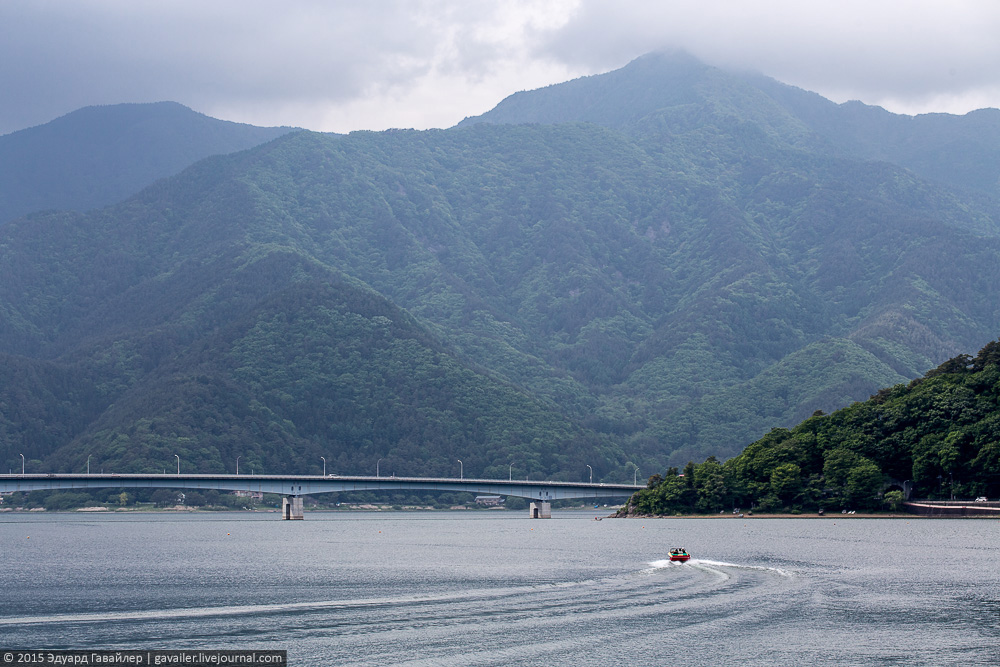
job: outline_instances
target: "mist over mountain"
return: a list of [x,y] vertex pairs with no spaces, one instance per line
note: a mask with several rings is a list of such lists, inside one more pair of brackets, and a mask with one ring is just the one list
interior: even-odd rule
[[199,160],[212,155],[229,153],[253,147],[289,132],[292,128],[265,128],[214,119],[171,101],[147,104],[124,104],[83,108],[45,124],[0,136],[0,224],[33,211],[56,209],[84,211],[116,203],[161,178],[175,174]]
[[[647,55],[621,70],[517,95],[450,130],[287,134],[256,149],[212,157],[126,201],[91,213],[47,213],[11,221],[0,230],[0,456],[11,464],[29,449],[35,465],[47,469],[77,469],[89,454],[120,470],[157,470],[180,451],[199,470],[224,470],[249,453],[259,470],[307,472],[323,454],[343,473],[368,471],[381,457],[402,474],[447,473],[462,458],[467,475],[631,479],[634,463],[645,473],[712,454],[727,458],[773,427],[792,425],[821,409],[828,412],[915,376],[994,337],[1000,320],[1000,225],[989,180],[952,183],[946,155],[933,168],[919,166],[993,114],[948,117],[940,126],[900,121],[910,134],[880,131],[870,119],[897,127],[879,111],[836,104],[756,75],[729,74],[682,55]],[[981,128],[977,157],[988,163],[999,145]]]
[[855,101],[839,105],[818,95],[753,72],[728,72],[712,67],[681,51],[645,55],[619,70],[511,95],[486,114],[464,120],[460,125],[479,123],[503,124],[588,122],[611,127],[642,137],[654,126],[665,122],[698,124],[706,113],[755,124],[774,141],[827,155],[888,162],[908,169],[920,177],[968,190],[979,190],[997,198],[1000,193],[1000,109],[983,109],[960,116],[945,114],[901,115]]

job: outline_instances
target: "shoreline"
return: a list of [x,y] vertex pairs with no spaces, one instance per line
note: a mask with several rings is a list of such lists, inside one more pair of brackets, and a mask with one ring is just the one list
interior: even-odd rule
[[849,519],[853,520],[860,519],[979,519],[995,520],[1000,517],[984,515],[974,516],[950,515],[934,515],[884,512],[886,513],[844,514],[830,514],[820,515],[813,513],[808,514],[774,513],[758,514],[741,516],[729,514],[725,515],[709,514],[661,515],[653,515],[639,514],[620,516],[613,514],[603,518],[616,519],[689,519],[743,520],[772,519],[807,519],[812,520]]

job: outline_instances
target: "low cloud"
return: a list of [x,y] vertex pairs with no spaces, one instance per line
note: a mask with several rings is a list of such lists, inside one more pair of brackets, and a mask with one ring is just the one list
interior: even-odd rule
[[274,3],[237,0],[202,2],[175,0],[164,4],[109,0],[72,3],[23,2],[17,0],[0,4],[0,8],[0,87],[16,97],[17,104],[5,104],[0,114],[0,127],[8,129],[29,119],[56,115],[87,104],[172,99],[205,110],[220,104],[234,106],[245,103],[253,106],[311,104],[335,105],[410,82],[427,72],[437,37],[405,1],[379,3],[382,11],[375,11],[365,3],[331,5],[321,2]]
[[554,30],[536,44],[538,54],[574,66],[603,70],[619,67],[639,53],[665,49],[682,49],[716,66],[756,70],[782,81],[818,92],[837,101],[857,99],[874,104],[885,104],[903,113],[934,110],[963,112],[991,100],[990,107],[1000,103],[1000,4],[988,0],[944,2],[926,1],[875,2],[856,0],[805,2],[798,0],[768,0],[751,3],[722,1],[653,3],[636,0],[620,0],[614,3],[583,2],[564,26]]
[[4,0],[0,5],[0,134],[38,124],[85,105],[174,100],[213,116],[263,125],[296,125],[327,131],[397,127],[447,127],[467,115],[482,113],[513,92],[617,68],[645,52],[677,47],[719,66],[749,68],[841,101],[854,98],[904,112],[932,110],[959,111],[1000,104],[1000,4],[989,2],[810,2],[775,0],[752,3],[706,0],[700,3],[581,0],[376,0],[372,2],[295,0],[280,4],[262,0],[173,0],[159,4],[127,0]]

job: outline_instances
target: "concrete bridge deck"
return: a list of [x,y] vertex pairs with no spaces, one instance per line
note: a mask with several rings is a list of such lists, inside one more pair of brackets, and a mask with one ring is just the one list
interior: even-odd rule
[[530,511],[532,516],[543,517],[548,515],[551,501],[576,498],[625,498],[645,487],[625,484],[613,484],[454,478],[343,476],[167,474],[52,474],[0,475],[0,492],[69,489],[122,488],[184,488],[273,493],[285,496],[283,517],[302,519],[302,496],[319,493],[369,491],[466,492],[488,495],[516,496],[535,501]]

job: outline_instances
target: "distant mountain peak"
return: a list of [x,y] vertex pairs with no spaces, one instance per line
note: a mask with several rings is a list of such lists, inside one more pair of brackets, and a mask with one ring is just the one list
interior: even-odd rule
[[43,125],[0,136],[0,224],[30,212],[49,209],[86,210],[117,203],[161,178],[172,175],[204,157],[247,149],[288,133],[293,128],[266,128],[214,119],[174,101],[149,103],[131,103],[83,107]]
[[920,177],[964,189],[978,190],[1000,199],[1000,110],[986,109],[959,116],[947,114],[901,115],[854,100],[839,105],[815,93],[776,80],[758,72],[731,71],[710,65],[681,50],[645,54],[617,70],[513,94],[482,115],[464,119],[459,126],[479,124],[549,124],[587,122],[640,135],[664,137],[684,131],[718,124],[719,117],[745,132],[753,125],[778,146],[801,148],[835,157],[889,162],[913,171]]
[[507,124],[577,122],[587,122],[614,127],[630,122],[658,108],[693,101],[695,97],[692,87],[713,68],[684,51],[665,51],[646,54],[635,59],[620,69],[601,74],[587,76],[535,90],[518,92],[504,99],[492,110],[480,116],[465,119],[459,125],[482,123]]

